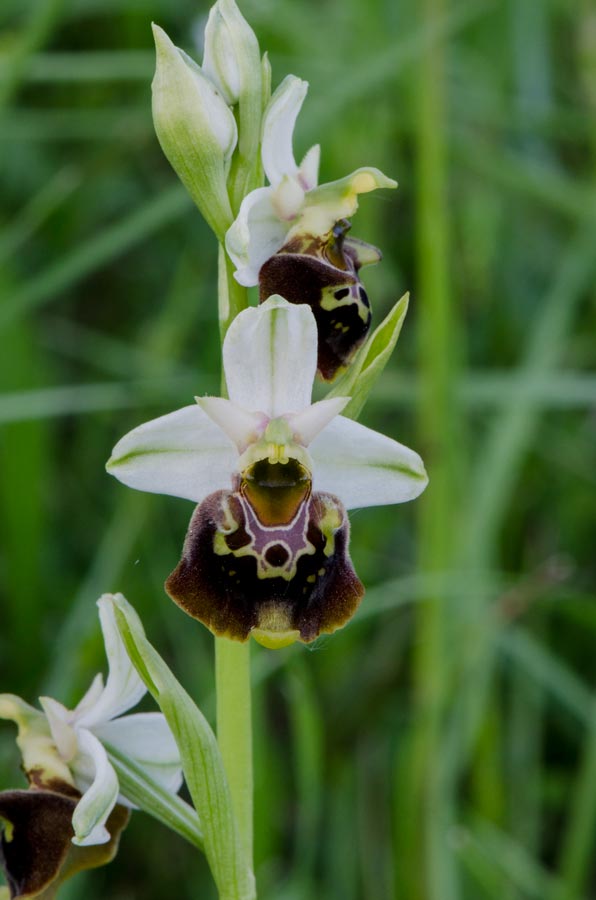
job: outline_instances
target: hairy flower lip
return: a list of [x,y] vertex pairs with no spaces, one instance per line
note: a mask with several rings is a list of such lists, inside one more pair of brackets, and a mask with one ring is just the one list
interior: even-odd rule
[[165,583],[166,592],[184,611],[204,624],[217,636],[243,642],[253,637],[266,647],[277,649],[298,640],[308,644],[323,633],[329,634],[342,627],[354,613],[365,591],[354,570],[348,553],[349,525],[346,513],[338,499],[326,494],[310,494],[300,506],[294,520],[283,525],[263,523],[238,492],[216,491],[197,506],[190,523],[181,560]]
[[27,790],[8,790],[0,793],[0,867],[4,869],[12,898],[49,897],[68,878],[79,871],[109,863],[116,854],[120,835],[129,820],[129,811],[121,806],[114,807],[106,823],[109,839],[106,843],[80,848],[73,844],[72,819],[80,794],[67,784],[55,783],[50,787],[42,788],[33,785]]

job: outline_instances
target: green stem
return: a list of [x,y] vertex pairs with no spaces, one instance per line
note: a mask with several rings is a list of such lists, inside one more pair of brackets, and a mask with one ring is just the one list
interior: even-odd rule
[[248,306],[248,294],[247,289],[239,284],[233,276],[234,266],[225,251],[224,247],[220,244],[218,259],[218,298],[220,333],[222,343],[228,329],[236,315]]
[[[234,812],[237,819],[240,837],[246,854],[247,862],[252,870],[253,844],[253,780],[250,657],[250,643],[243,644],[223,638],[215,638],[215,672],[217,707],[217,737],[230,787]],[[218,293],[221,342],[236,315],[248,305],[247,290],[238,284],[233,277],[233,267],[224,249],[220,244],[218,263]],[[222,396],[228,396],[224,377],[222,381]]]
[[252,868],[253,844],[253,779],[252,756],[251,691],[250,666],[250,643],[244,644],[222,638],[215,638],[217,714],[217,735],[230,787],[234,811],[238,822],[240,836],[246,853],[248,863]]

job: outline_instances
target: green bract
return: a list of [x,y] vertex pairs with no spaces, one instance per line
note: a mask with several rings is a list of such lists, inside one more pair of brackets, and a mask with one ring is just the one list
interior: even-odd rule
[[200,818],[204,834],[204,848],[221,900],[253,900],[255,893],[254,877],[242,849],[232,805],[229,788],[216,738],[205,718],[147,639],[140,618],[122,595],[105,595],[105,600],[113,609],[120,633],[131,659],[144,683],[162,710],[179,746],[184,772],[190,793]]
[[351,399],[343,411],[346,416],[356,419],[365,404],[369,394],[386,365],[396,344],[408,309],[409,297],[407,293],[399,300],[360,350],[348,370],[334,385],[328,396],[341,396],[349,394]]

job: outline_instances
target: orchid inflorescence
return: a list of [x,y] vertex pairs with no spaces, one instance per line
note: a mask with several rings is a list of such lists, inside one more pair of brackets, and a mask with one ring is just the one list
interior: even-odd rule
[[[380,261],[381,251],[349,234],[359,195],[397,185],[375,168],[364,167],[331,183],[318,185],[320,147],[314,145],[297,165],[293,150],[293,131],[309,85],[290,74],[271,95],[269,62],[233,0],[217,0],[207,22],[202,67],[175,46],[161,28],[153,26],[158,58],[152,94],[155,128],[163,150],[216,235],[227,271],[244,293],[231,314],[229,284],[219,287],[225,397],[196,396],[196,402],[136,427],[116,443],[106,469],[123,483],[136,489],[172,495],[195,503],[180,561],[165,582],[166,591],[182,609],[222,639],[243,643],[251,639],[275,649],[337,631],[353,616],[365,592],[350,560],[348,509],[410,501],[423,491],[428,477],[416,452],[354,420],[395,345],[408,301],[402,299],[370,337],[371,306],[359,274],[363,266]],[[254,877],[238,836],[216,740],[206,722],[146,639],[138,618],[122,596],[105,595],[98,604],[109,669],[107,683],[99,675],[73,711],[45,696],[38,710],[12,694],[0,695],[0,717],[15,720],[28,788],[0,793],[0,860],[8,876],[10,897],[47,897],[72,872],[108,861],[114,854],[130,808],[140,805],[204,848],[222,898],[254,898]],[[164,712],[123,715],[149,688]],[[176,796],[183,767],[199,817]],[[202,803],[205,778],[218,781],[217,802]],[[315,376],[331,386],[325,398],[311,402]],[[248,306],[246,289],[258,286],[259,305]],[[202,749],[194,755],[187,746],[189,727]],[[130,778],[121,785],[117,768],[124,758]]]

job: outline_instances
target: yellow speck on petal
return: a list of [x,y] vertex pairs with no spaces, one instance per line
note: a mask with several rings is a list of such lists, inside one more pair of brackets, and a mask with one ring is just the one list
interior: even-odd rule
[[351,184],[352,190],[356,193],[366,193],[374,190],[377,184],[375,178],[369,173],[364,172],[355,176]]
[[314,584],[316,580],[316,575],[311,575],[307,577],[306,581],[309,583]]

